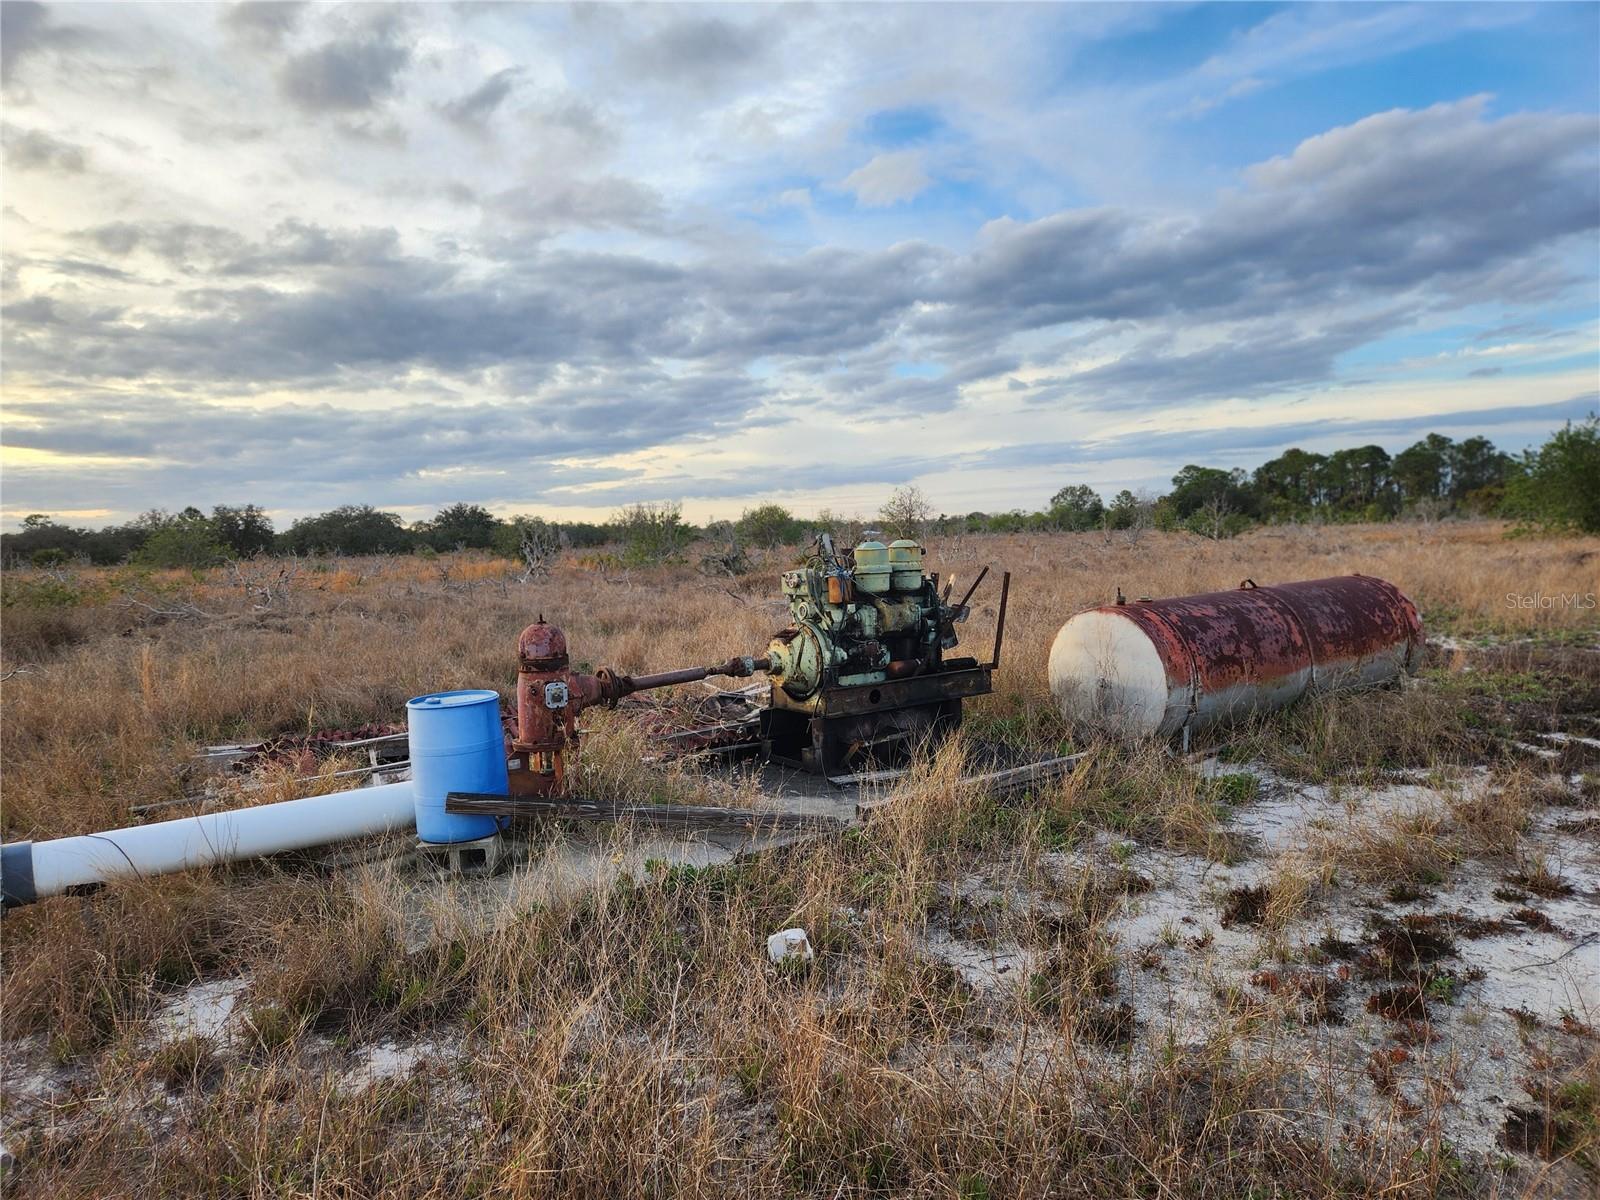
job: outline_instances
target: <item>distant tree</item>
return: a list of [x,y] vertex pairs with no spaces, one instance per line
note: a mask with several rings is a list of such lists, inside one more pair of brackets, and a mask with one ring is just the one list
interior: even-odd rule
[[1458,504],[1465,504],[1470,496],[1503,486],[1513,465],[1510,456],[1498,451],[1486,437],[1471,437],[1455,445],[1449,455],[1449,498]]
[[258,553],[270,552],[274,543],[273,524],[260,507],[253,504],[248,504],[241,507],[218,505],[213,508],[210,520],[214,534],[237,557],[248,558]]
[[144,545],[149,536],[148,531],[132,523],[110,526],[94,531],[74,531],[82,535],[81,553],[86,554],[96,565],[108,565],[126,562]]
[[540,517],[520,514],[498,521],[489,548],[499,555],[514,560],[522,560],[524,540],[530,538],[542,544],[548,544],[559,550],[562,545],[562,532],[560,527]]
[[1140,496],[1127,489],[1123,489],[1116,496],[1106,511],[1105,522],[1108,528],[1121,531],[1136,532],[1149,528],[1153,521],[1154,502],[1147,496]]
[[1600,534],[1600,417],[1593,415],[1577,425],[1569,423],[1538,449],[1525,453],[1522,472],[1509,481],[1505,508],[1508,513],[1526,523],[1551,530],[1572,530]]
[[1186,528],[1213,540],[1219,540],[1235,536],[1249,526],[1249,518],[1231,507],[1228,496],[1219,490],[1210,494],[1201,506],[1189,515],[1184,522]]
[[806,534],[813,536],[818,533],[825,532],[831,535],[836,548],[844,549],[854,545],[860,541],[865,525],[859,518],[835,512],[829,508],[825,508],[820,511],[807,523]]
[[7,559],[24,559],[39,565],[39,555],[43,553],[57,553],[65,560],[85,551],[85,541],[89,536],[86,531],[59,524],[45,514],[30,514],[23,519],[21,531],[5,534],[3,538],[4,552]]
[[614,525],[585,522],[567,522],[560,526],[560,539],[563,547],[595,547],[604,545],[614,539],[616,532]]
[[931,505],[920,489],[913,485],[904,485],[894,490],[880,511],[879,518],[885,534],[893,538],[920,538],[933,512]]
[[524,580],[545,576],[555,564],[563,547],[561,527],[534,516],[518,515],[497,523],[491,545],[493,552],[522,564]]
[[1010,533],[1021,532],[1026,529],[1029,515],[1021,510],[1012,510],[1006,512],[990,514],[987,519],[986,527],[988,532],[997,533]]
[[1319,484],[1328,504],[1341,513],[1363,519],[1378,519],[1391,514],[1398,507],[1390,476],[1390,455],[1376,444],[1339,450],[1331,454],[1319,472]]
[[1303,518],[1323,500],[1318,487],[1319,475],[1326,463],[1325,455],[1292,448],[1263,464],[1253,474],[1250,488],[1259,514],[1268,519],[1286,519]]
[[168,568],[200,568],[215,565],[231,557],[230,548],[218,538],[210,522],[196,509],[188,509],[153,532],[133,556],[133,561],[141,565]]
[[1173,478],[1173,489],[1168,498],[1178,518],[1187,518],[1208,505],[1223,505],[1229,512],[1247,514],[1254,510],[1253,497],[1248,490],[1246,473],[1239,469],[1226,470],[1190,464],[1184,467]]
[[782,506],[775,504],[767,504],[745,511],[733,525],[732,532],[737,539],[747,545],[767,548],[798,543],[802,540],[805,532],[804,525]]
[[132,525],[115,525],[96,530],[71,527],[48,520],[43,524],[36,523],[17,532],[0,535],[0,552],[8,559],[19,557],[31,560],[38,550],[58,551],[63,559],[86,558],[96,565],[111,565],[123,562],[143,544],[149,532]]
[[279,540],[284,549],[299,553],[340,553],[353,555],[402,552],[410,548],[411,538],[397,513],[379,511],[369,505],[349,505],[295,521]]
[[1099,494],[1091,486],[1079,484],[1066,486],[1057,491],[1051,498],[1047,516],[1049,524],[1058,529],[1077,531],[1093,529],[1099,526],[1105,513],[1105,506]]
[[498,521],[485,507],[476,504],[456,503],[441,510],[426,527],[426,536],[436,550],[446,551],[462,548],[488,548],[493,545]]
[[620,510],[613,518],[612,525],[624,546],[624,560],[632,564],[647,565],[678,560],[691,540],[694,531],[682,521],[680,502],[649,502],[635,504]]
[[1437,434],[1430,434],[1395,456],[1391,464],[1391,475],[1404,503],[1413,504],[1427,500],[1442,500],[1450,494],[1450,473],[1454,446],[1450,438]]

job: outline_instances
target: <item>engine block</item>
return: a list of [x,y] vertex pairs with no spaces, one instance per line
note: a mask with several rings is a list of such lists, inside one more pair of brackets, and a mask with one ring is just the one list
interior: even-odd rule
[[825,536],[806,566],[784,573],[781,586],[790,608],[791,624],[773,637],[766,653],[772,696],[762,723],[768,756],[828,775],[875,756],[890,746],[938,735],[959,723],[962,697],[988,693],[991,666],[946,655],[959,644],[955,627],[969,615],[966,602],[952,604],[939,592],[939,580],[924,571],[922,546],[907,538],[884,544],[869,536],[852,550],[837,554]]

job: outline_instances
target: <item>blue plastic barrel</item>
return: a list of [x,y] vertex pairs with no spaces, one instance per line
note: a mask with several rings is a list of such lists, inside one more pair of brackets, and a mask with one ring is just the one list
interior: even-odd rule
[[407,701],[408,732],[417,833],[422,841],[438,843],[469,841],[494,835],[500,826],[493,816],[448,814],[445,810],[445,799],[448,792],[472,792],[503,795],[509,794],[506,748],[500,713],[500,696],[493,690],[474,689],[436,693]]

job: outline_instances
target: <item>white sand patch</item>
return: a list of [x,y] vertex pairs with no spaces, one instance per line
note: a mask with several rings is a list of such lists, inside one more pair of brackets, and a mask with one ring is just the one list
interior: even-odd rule
[[226,1042],[232,1036],[235,1012],[240,996],[248,987],[248,980],[236,978],[194,984],[172,998],[157,1012],[152,1021],[152,1032],[163,1043],[194,1036],[209,1038],[219,1043]]
[[440,1059],[450,1052],[439,1043],[429,1040],[404,1043],[393,1040],[385,1040],[353,1051],[354,1062],[343,1073],[344,1083],[356,1087],[408,1077],[424,1064]]

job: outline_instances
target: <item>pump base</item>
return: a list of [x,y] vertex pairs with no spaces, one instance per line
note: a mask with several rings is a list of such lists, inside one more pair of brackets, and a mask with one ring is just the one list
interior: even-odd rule
[[495,874],[510,861],[503,838],[497,833],[486,838],[450,843],[437,843],[418,840],[415,850],[422,863],[440,873],[455,876],[478,876]]
[[962,697],[985,694],[990,690],[989,673],[985,666],[932,673],[928,676],[874,685],[826,688],[808,702],[796,702],[774,687],[773,703],[761,713],[762,754],[770,760],[829,776],[903,761],[915,747],[940,740],[961,723]]

